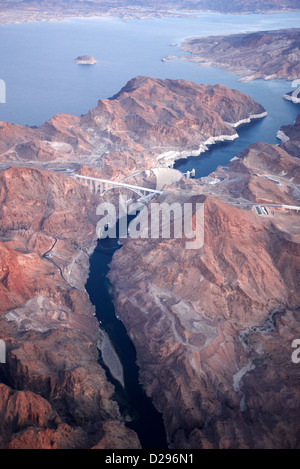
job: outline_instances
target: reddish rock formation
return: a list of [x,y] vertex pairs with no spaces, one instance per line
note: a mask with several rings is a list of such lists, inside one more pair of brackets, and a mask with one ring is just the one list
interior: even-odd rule
[[[1,124],[1,160],[4,167],[13,164],[39,167],[24,168],[12,167],[0,173],[0,318],[1,338],[7,344],[7,363],[0,365],[1,448],[139,448],[137,436],[126,428],[113,395],[114,391],[97,359],[98,323],[84,287],[88,273],[89,257],[95,245],[98,197],[66,174],[39,169],[73,166],[82,173],[113,177],[118,173],[155,165],[164,141],[169,151],[181,151],[196,140],[198,147],[209,138],[236,134],[231,124],[263,111],[259,105],[244,95],[221,86],[195,85],[187,81],[157,80],[141,77],[130,81],[114,98],[100,101],[97,108],[81,118],[66,115],[56,116],[38,129]],[[297,145],[293,128],[285,131],[292,137],[280,146],[257,144],[250,147],[226,168],[220,168],[212,175],[199,181],[183,180],[169,187],[168,201],[205,201],[205,246],[200,250],[187,251],[183,240],[127,240],[114,257],[110,276],[114,285],[116,306],[137,349],[142,381],[158,408],[163,411],[171,447],[296,447],[299,443],[291,422],[297,419],[299,399],[295,365],[291,363],[291,341],[299,330],[295,311],[300,302],[296,272],[299,253],[299,225],[297,216],[274,208],[275,215],[259,216],[247,203],[253,201],[297,204],[299,161],[285,145]],[[266,320],[276,310],[275,327],[268,332]],[[113,191],[106,196],[114,201]]]
[[224,140],[231,140],[238,137],[233,125],[242,121],[248,121],[253,116],[265,116],[265,111],[263,107],[244,94],[227,88],[222,85],[211,86],[207,85],[199,85],[183,80],[162,80],[145,77],[138,77],[129,81],[123,89],[112,98],[99,101],[97,107],[80,118],[67,115],[58,115],[43,125],[36,129],[3,123],[0,128],[1,136],[1,152],[0,161],[6,164],[23,164],[50,168],[73,167],[80,164],[101,166],[102,174],[127,173],[131,170],[144,169],[160,164],[167,165],[175,159],[193,154],[197,155],[206,149],[208,144]]
[[182,156],[197,154],[207,149],[206,145],[215,141],[231,140],[238,136],[231,126],[253,115],[266,115],[263,107],[245,95],[235,90],[230,90],[222,85],[211,86],[207,85],[199,85],[183,80],[162,80],[145,77],[138,77],[129,81],[123,89],[115,96],[107,100],[100,100],[97,107],[81,118],[81,125],[90,135],[95,146],[106,140],[111,155],[104,157],[107,163],[115,151],[128,155],[129,161],[133,159],[136,167],[148,165],[153,166],[158,163],[171,161]]
[[[5,341],[7,349],[7,363],[0,365],[0,398],[1,432],[0,447],[5,448],[87,448],[110,441],[113,448],[140,447],[137,436],[126,428],[114,397],[114,388],[107,380],[104,369],[98,363],[97,341],[100,333],[94,311],[84,287],[88,273],[89,257],[95,245],[95,212],[96,202],[88,190],[66,175],[35,169],[22,169],[14,167],[0,174],[1,221],[0,240],[0,309],[1,339]],[[53,257],[42,257],[48,250]]]
[[[271,202],[300,206],[299,190],[296,184],[299,177],[299,159],[290,155],[282,147],[260,143],[251,146],[224,168],[220,167],[211,175],[198,181],[180,181],[181,195],[177,195],[176,201],[201,203],[205,194],[204,245],[201,249],[186,250],[184,239],[126,239],[121,250],[114,254],[109,277],[113,285],[116,308],[136,347],[142,382],[158,408],[163,412],[171,448],[296,448],[300,447],[298,410],[300,399],[299,385],[299,365],[292,363],[292,341],[299,336],[299,316],[300,294],[298,278],[300,249],[299,214],[267,205]],[[248,200],[268,206],[269,216],[259,215]],[[171,203],[175,200],[171,193],[159,200]],[[291,126],[289,135],[298,134]]]

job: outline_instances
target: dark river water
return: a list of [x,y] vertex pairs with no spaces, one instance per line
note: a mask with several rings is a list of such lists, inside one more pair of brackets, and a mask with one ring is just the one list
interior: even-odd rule
[[[245,93],[263,105],[268,112],[267,118],[237,128],[239,139],[231,142],[214,145],[205,154],[176,162],[176,167],[184,172],[196,168],[196,178],[209,175],[218,166],[226,163],[250,144],[259,141],[275,144],[279,142],[275,135],[281,125],[293,123],[299,111],[299,106],[282,99],[282,95],[292,89],[290,82],[257,80],[247,84],[239,82],[237,77],[227,72],[210,67],[202,68],[192,63],[177,59],[163,63],[160,59],[168,55],[183,55],[176,45],[189,36],[202,36],[294,27],[300,27],[300,12],[282,14],[262,15],[222,15],[214,13],[204,13],[191,18],[170,18],[126,21],[114,18],[96,19],[72,19],[62,22],[18,24],[0,26],[0,79],[5,80],[7,92],[6,104],[0,104],[0,120],[26,125],[40,125],[58,113],[83,114],[97,105],[97,100],[107,98],[118,92],[129,79],[141,74],[157,78],[188,79],[196,83],[213,84],[220,83]],[[121,411],[128,421],[128,426],[136,431],[144,448],[166,448],[167,444],[162,417],[155,409],[139,384],[135,350],[122,323],[116,317],[111,295],[111,287],[106,277],[113,252],[119,248],[116,240],[102,240],[98,245],[90,260],[90,274],[86,287],[102,327],[108,334],[118,354],[124,369],[125,390],[107,371],[108,378],[114,383]],[[93,56],[99,61],[92,67],[74,65],[74,57],[86,54]]]
[[167,448],[167,442],[163,423],[162,416],[154,407],[150,398],[147,397],[139,382],[139,370],[136,364],[136,352],[123,324],[116,316],[111,294],[111,290],[109,280],[105,277],[109,269],[108,266],[116,249],[120,247],[116,239],[107,239],[99,240],[96,248],[90,259],[90,274],[86,286],[87,291],[93,304],[96,306],[96,314],[101,323],[101,327],[107,332],[123,366],[125,389],[113,378],[101,360],[99,361],[106,369],[109,380],[115,385],[116,393],[116,397],[123,415],[131,420],[127,425],[131,429],[135,430],[138,435],[143,448]]

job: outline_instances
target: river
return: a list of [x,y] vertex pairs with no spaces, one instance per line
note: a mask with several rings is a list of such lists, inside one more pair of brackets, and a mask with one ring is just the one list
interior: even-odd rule
[[[0,55],[1,63],[0,78],[6,82],[7,92],[7,103],[0,105],[0,120],[25,125],[39,125],[58,113],[83,114],[96,105],[98,99],[104,99],[115,94],[134,76],[143,75],[161,78],[186,79],[196,83],[213,84],[220,83],[243,92],[262,104],[268,112],[268,117],[237,129],[240,138],[233,142],[217,144],[200,156],[178,161],[175,166],[183,171],[195,168],[197,178],[208,175],[219,165],[227,164],[230,159],[252,143],[259,141],[277,144],[276,133],[281,125],[293,123],[300,109],[292,103],[282,99],[282,95],[291,89],[291,84],[282,80],[277,82],[258,80],[247,84],[239,82],[237,77],[227,72],[210,67],[202,68],[194,64],[178,59],[162,62],[162,58],[168,55],[182,55],[178,47],[170,44],[178,44],[188,36],[232,33],[293,27],[300,27],[300,12],[282,14],[262,15],[224,15],[213,13],[205,13],[188,18],[169,18],[126,21],[114,18],[96,19],[71,19],[61,22],[6,25],[0,27]],[[114,384],[121,411],[128,421],[127,425],[136,431],[144,448],[166,448],[167,444],[162,418],[139,384],[135,350],[122,323],[116,318],[111,293],[111,287],[106,276],[113,253],[119,247],[116,240],[100,241],[90,260],[90,274],[86,287],[102,327],[108,334],[120,358],[124,372],[125,389],[107,372],[108,377]],[[93,56],[99,61],[93,66],[79,66],[73,63],[75,57],[87,54]]]
[[114,379],[101,359],[100,362],[105,368],[109,379],[114,384],[116,391],[115,396],[118,402],[124,418],[129,420],[127,425],[138,433],[142,448],[167,448],[167,442],[163,423],[162,416],[154,407],[150,398],[147,397],[139,382],[139,370],[136,364],[136,352],[123,324],[116,316],[111,294],[111,287],[109,281],[106,277],[109,269],[108,264],[109,264],[116,249],[120,248],[117,239],[112,239],[108,238],[104,240],[99,240],[96,248],[90,259],[90,273],[87,281],[86,288],[92,302],[96,307],[96,315],[101,322],[101,326],[108,335],[118,355],[123,366],[125,389]]

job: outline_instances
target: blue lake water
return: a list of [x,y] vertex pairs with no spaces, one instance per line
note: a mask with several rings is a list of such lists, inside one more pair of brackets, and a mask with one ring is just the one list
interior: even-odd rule
[[[169,54],[183,54],[175,47],[168,46],[172,43],[178,43],[188,36],[231,33],[264,29],[277,29],[281,27],[300,27],[300,13],[269,15],[224,15],[209,13],[192,18],[172,18],[123,21],[119,19],[110,18],[102,19],[71,19],[66,21],[45,23],[29,23],[13,25],[1,25],[0,30],[0,77],[6,81],[7,89],[7,104],[0,104],[0,119],[20,124],[39,125],[58,113],[68,113],[80,115],[97,105],[97,100],[109,97],[118,92],[125,83],[134,76],[143,75],[162,78],[183,78],[199,83],[215,84],[220,83],[247,93],[273,111],[271,119],[274,119],[275,129],[283,121],[292,120],[297,112],[291,110],[297,106],[291,106],[279,99],[282,93],[290,89],[290,84],[258,81],[248,84],[239,83],[236,77],[219,69],[205,68],[179,60],[162,63],[161,58]],[[72,60],[83,53],[93,56],[99,61],[96,65],[88,67],[76,65]],[[293,114],[289,120],[289,111]]]
[[[295,27],[300,27],[300,13],[294,13],[263,15],[223,15],[215,13],[204,13],[192,18],[169,18],[126,21],[114,18],[72,19],[47,23],[29,23],[13,25],[1,25],[0,30],[0,78],[5,80],[7,89],[7,103],[0,105],[0,119],[17,124],[40,125],[56,114],[65,113],[81,115],[97,104],[98,99],[108,98],[118,92],[130,78],[140,75],[163,78],[182,78],[198,83],[213,84],[220,83],[248,94],[265,107],[269,114],[267,118],[237,130],[241,138],[232,143],[218,146],[197,160],[192,159],[176,166],[184,171],[195,166],[197,178],[208,174],[218,165],[226,163],[251,143],[258,141],[277,143],[276,133],[280,126],[294,122],[300,107],[282,99],[282,95],[291,89],[291,83],[283,81],[272,81],[256,80],[250,83],[240,83],[237,77],[227,72],[210,67],[203,67],[178,59],[162,63],[161,58],[169,54],[182,54],[178,48],[169,44],[180,43],[185,37]],[[74,63],[74,58],[84,54],[94,56],[99,62],[93,66],[79,66]]]
[[[233,142],[217,145],[203,155],[177,163],[177,167],[183,171],[196,167],[196,177],[206,176],[220,164],[224,164],[250,144],[259,141],[278,143],[276,133],[281,125],[292,123],[298,114],[299,106],[282,99],[282,95],[291,89],[291,83],[258,80],[248,84],[238,83],[238,78],[224,71],[209,67],[205,68],[180,60],[161,62],[161,58],[169,54],[180,54],[180,50],[168,44],[178,43],[188,36],[219,34],[293,27],[300,27],[300,13],[269,15],[225,15],[206,13],[193,18],[172,18],[124,21],[112,18],[100,19],[72,19],[64,22],[34,23],[0,26],[0,78],[5,80],[7,87],[7,104],[0,104],[0,120],[26,125],[39,125],[58,113],[83,114],[96,105],[98,100],[115,95],[133,76],[144,75],[161,78],[186,79],[198,83],[213,84],[220,83],[246,93],[263,105],[269,113],[268,117],[237,129],[241,138]],[[140,388],[138,381],[138,371],[135,365],[135,351],[122,325],[115,316],[106,275],[113,250],[108,254],[100,244],[91,259],[91,272],[86,287],[96,308],[97,314],[116,349],[124,367],[126,389],[118,394],[124,406],[131,408],[131,413],[136,414],[130,426],[137,431],[144,447],[165,447],[166,443],[162,420]],[[73,61],[77,56],[86,54],[93,56],[99,61],[95,66],[78,66]]]
[[[267,109],[269,116],[262,121],[240,130],[241,138],[233,143],[218,147],[211,153],[200,158],[196,165],[197,177],[205,175],[214,170],[220,158],[220,163],[227,163],[229,159],[254,141],[264,141],[277,144],[276,133],[281,125],[291,123],[295,120],[299,107],[282,99],[282,95],[291,89],[291,83],[283,81],[269,81],[257,80],[248,84],[240,83],[237,77],[227,72],[210,67],[203,67],[178,59],[163,63],[160,59],[169,54],[184,55],[179,49],[169,44],[179,43],[186,37],[203,35],[231,33],[300,26],[300,13],[295,13],[264,15],[224,15],[213,13],[206,13],[190,18],[169,18],[126,21],[114,18],[71,19],[64,21],[4,25],[0,26],[0,78],[5,80],[7,88],[7,104],[0,104],[0,119],[13,123],[32,125],[40,125],[57,113],[84,114],[91,108],[96,106],[98,99],[108,98],[118,92],[130,78],[140,75],[163,78],[186,79],[198,83],[213,84],[220,83],[246,93],[259,102]],[[94,56],[99,62],[93,66],[79,66],[74,63],[74,58],[84,54]],[[191,169],[192,160],[183,164],[182,170]]]

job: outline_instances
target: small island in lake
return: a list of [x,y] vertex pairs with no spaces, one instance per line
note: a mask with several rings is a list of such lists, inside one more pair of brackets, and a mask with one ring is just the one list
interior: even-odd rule
[[74,60],[76,64],[85,65],[93,65],[97,63],[97,60],[93,57],[91,57],[87,55],[82,55],[84,56],[79,56],[75,59]]

